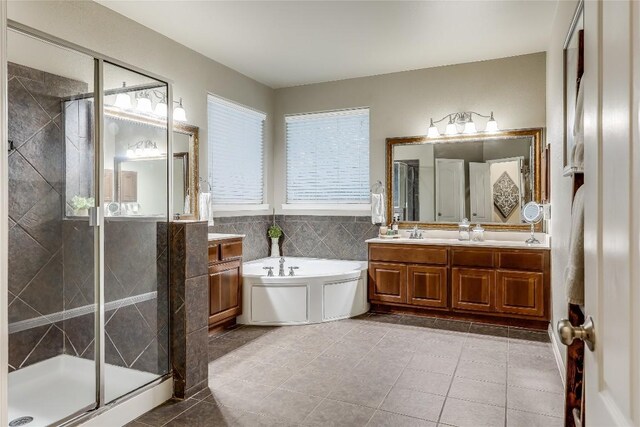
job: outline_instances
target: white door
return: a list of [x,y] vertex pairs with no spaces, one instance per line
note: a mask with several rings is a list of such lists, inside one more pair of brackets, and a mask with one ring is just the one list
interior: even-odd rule
[[460,159],[436,159],[436,222],[459,222],[464,218],[465,202],[465,189],[464,160]]
[[627,0],[622,1],[585,2],[585,183],[585,316],[592,316],[595,326],[595,351],[585,350],[586,422],[589,426],[611,426],[640,425],[640,263],[639,254],[640,232],[640,139],[638,134],[640,91],[640,35],[640,4]]
[[469,162],[469,169],[470,195],[470,204],[471,216],[470,220],[473,222],[487,222],[491,221],[492,213],[492,191],[490,183],[490,165],[486,163]]

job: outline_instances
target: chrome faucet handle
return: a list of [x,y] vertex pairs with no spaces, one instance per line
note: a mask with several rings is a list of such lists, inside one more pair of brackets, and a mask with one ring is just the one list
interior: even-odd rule
[[300,268],[296,266],[290,266],[288,267],[290,271],[289,272],[289,276],[294,276],[295,274],[294,275],[294,270],[296,270]]
[[267,277],[272,277],[274,276],[273,269],[275,267],[266,266],[262,268],[265,270],[268,270],[267,275]]

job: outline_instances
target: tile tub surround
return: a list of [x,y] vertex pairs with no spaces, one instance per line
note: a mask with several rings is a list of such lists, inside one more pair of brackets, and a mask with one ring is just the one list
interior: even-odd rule
[[[378,226],[371,224],[370,216],[323,216],[301,215],[276,215],[276,223],[283,229],[284,235],[280,242],[282,253],[287,256],[349,260],[367,260],[367,247],[365,240],[378,236]],[[273,220],[273,216],[269,215],[242,217],[228,217],[216,218],[214,226],[209,228],[209,232],[224,233],[237,233],[246,235],[243,243],[244,259],[249,261],[269,256],[270,242],[267,235],[267,231]]]
[[396,425],[515,426],[530,425],[563,426],[563,388],[547,334],[536,331],[422,317],[369,314],[358,318],[316,325],[289,327],[240,327],[209,339],[209,387],[188,400],[168,402],[133,421],[131,426],[191,426],[224,425],[387,426]]
[[170,223],[170,290],[172,367],[174,375],[174,395],[179,398],[187,398],[207,387],[207,351],[209,304],[208,259],[208,246],[207,225],[206,221],[176,221]]
[[[42,320],[48,315],[63,311],[65,304],[63,296],[63,280],[64,247],[62,214],[63,210],[65,185],[64,167],[65,163],[65,148],[61,99],[73,95],[85,93],[87,84],[12,63],[8,63],[8,133],[16,148],[9,155],[9,323],[33,319]],[[9,371],[14,370],[63,353],[65,343],[62,322],[43,322],[47,324],[9,334]]]

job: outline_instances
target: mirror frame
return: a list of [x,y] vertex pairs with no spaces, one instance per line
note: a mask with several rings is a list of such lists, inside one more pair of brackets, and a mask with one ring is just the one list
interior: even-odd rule
[[[173,128],[173,132],[189,135],[189,150],[188,154],[189,162],[188,169],[189,173],[188,182],[188,187],[190,196],[191,214],[180,214],[181,218],[186,219],[199,217],[198,206],[197,202],[199,194],[198,182],[199,172],[199,127],[185,123],[174,121]],[[165,129],[167,124],[165,120],[121,110],[114,107],[104,106],[105,116],[148,125]]]
[[[391,221],[393,216],[392,210],[393,200],[392,190],[393,186],[393,150],[395,146],[404,145],[419,145],[427,143],[461,143],[469,141],[480,141],[502,139],[506,140],[527,137],[532,138],[533,146],[533,169],[534,177],[533,200],[542,204],[542,186],[541,165],[543,137],[543,128],[503,130],[492,134],[479,133],[467,135],[443,136],[435,138],[429,138],[425,136],[403,137],[392,137],[386,139],[386,207],[387,221]],[[421,228],[427,229],[458,230],[458,225],[454,223],[423,222],[417,221],[411,222],[402,220],[399,224],[400,228],[411,228],[416,225]],[[531,228],[529,224],[513,224],[481,223],[485,230],[498,231],[527,231]],[[543,220],[535,225],[535,230],[540,233],[543,229]]]

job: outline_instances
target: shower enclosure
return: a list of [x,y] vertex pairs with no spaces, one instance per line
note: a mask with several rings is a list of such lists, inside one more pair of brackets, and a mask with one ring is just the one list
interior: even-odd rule
[[[9,344],[8,404],[10,425],[41,426],[69,422],[169,376],[168,227],[170,200],[171,132],[160,131],[140,149],[137,132],[120,130],[117,122],[105,122],[104,109],[123,110],[152,117],[166,128],[171,116],[171,86],[164,80],[13,23],[8,34],[8,63],[9,154],[9,219]],[[133,158],[153,158],[153,188],[149,188],[148,169],[130,170],[118,166]],[[139,182],[148,182],[142,189]]]

